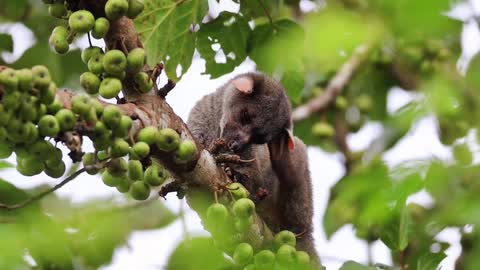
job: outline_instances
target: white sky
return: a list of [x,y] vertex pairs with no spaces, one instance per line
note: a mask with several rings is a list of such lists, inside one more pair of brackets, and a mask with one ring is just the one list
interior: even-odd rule
[[[321,225],[321,221],[328,199],[330,189],[344,173],[340,154],[329,154],[316,147],[309,147],[308,153],[312,178],[314,184],[315,214],[314,220],[316,245],[323,262],[328,269],[337,269],[346,259],[367,263],[367,244],[356,238],[352,226],[348,225],[339,230],[330,241],[326,240]],[[128,240],[128,245],[116,250],[112,264],[101,268],[105,270],[127,270],[131,269],[152,270],[165,265],[168,256],[182,238],[184,233],[180,221],[176,222],[161,230],[134,232]],[[201,74],[205,69],[205,62],[196,56],[190,68],[174,90],[168,95],[167,100],[177,114],[185,120],[196,101],[206,94],[211,92],[230,78],[237,74],[254,69],[254,63],[247,61],[237,68],[232,73],[213,80]],[[436,133],[436,123],[434,117],[426,117],[416,123],[407,136],[393,149],[384,154],[384,160],[392,166],[406,160],[423,159],[435,156],[444,159],[450,158],[450,151],[438,141]],[[480,47],[480,33],[476,24],[470,18],[480,10],[480,0],[471,0],[452,9],[449,15],[466,22],[462,39],[464,43],[462,56],[459,61],[459,70],[465,69],[471,57],[477,53]],[[95,197],[112,197],[121,200],[123,196],[113,188],[105,186],[98,176],[84,175],[58,191],[59,196],[70,198],[76,202],[82,202]],[[33,44],[33,35],[23,25],[0,25],[0,32],[14,33],[15,49],[13,54],[3,54],[5,58],[12,61]],[[44,174],[34,177],[25,177],[13,170],[0,171],[0,177],[8,180],[22,188],[32,187],[42,183],[55,184],[58,180],[51,179]],[[173,195],[169,195],[166,202],[167,206],[177,213],[182,206],[186,211],[187,230],[191,234],[208,234],[201,226],[198,217]],[[381,130],[380,124],[370,123],[357,133],[348,137],[348,142],[355,151],[367,147],[369,143]],[[437,238],[451,243],[452,247],[447,251],[448,257],[442,264],[442,269],[453,269],[454,262],[460,251],[458,229],[448,229],[439,234]],[[390,92],[388,105],[389,113],[394,111],[415,97],[410,93],[397,88]],[[378,240],[372,247],[374,262],[392,264],[388,249]],[[412,196],[409,200],[427,205],[432,203],[432,199],[424,191]],[[232,12],[239,9],[228,1],[220,0],[221,4]],[[77,41],[79,47],[84,47],[88,44],[85,39]],[[216,0],[208,0],[211,5],[217,6]],[[218,14],[219,9],[216,7],[212,15]],[[11,156],[10,161],[14,162],[15,158]],[[166,80],[162,76],[162,83]]]

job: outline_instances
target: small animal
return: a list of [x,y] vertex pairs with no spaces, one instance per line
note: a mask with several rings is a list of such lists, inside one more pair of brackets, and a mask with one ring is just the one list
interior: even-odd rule
[[274,233],[284,230],[289,230],[297,234],[297,249],[307,251],[313,258],[318,258],[314,245],[312,220],[313,214],[312,186],[308,165],[308,159],[305,144],[292,134],[291,105],[284,89],[279,83],[263,74],[259,73],[245,73],[235,77],[219,88],[215,92],[204,97],[195,105],[190,114],[187,125],[195,138],[203,147],[207,148],[219,138],[223,139],[229,150],[244,159],[254,159],[254,161],[246,164],[229,164],[236,179],[248,189],[257,206],[258,213]]

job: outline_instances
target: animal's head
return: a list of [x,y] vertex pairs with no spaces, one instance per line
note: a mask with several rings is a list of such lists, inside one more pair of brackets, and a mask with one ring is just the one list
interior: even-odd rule
[[238,76],[229,81],[225,86],[225,91],[223,106],[223,115],[220,123],[221,131],[221,136],[226,142],[229,148],[235,152],[239,151],[249,144],[259,144],[268,143],[279,136],[285,136],[284,142],[291,148],[293,147],[291,113],[291,105],[283,87],[276,81],[260,73],[246,73]]

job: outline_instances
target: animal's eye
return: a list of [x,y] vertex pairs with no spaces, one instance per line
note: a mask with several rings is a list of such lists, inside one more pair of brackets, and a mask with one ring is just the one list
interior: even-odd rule
[[251,122],[251,117],[247,110],[245,109],[241,111],[241,123],[244,124],[250,124]]

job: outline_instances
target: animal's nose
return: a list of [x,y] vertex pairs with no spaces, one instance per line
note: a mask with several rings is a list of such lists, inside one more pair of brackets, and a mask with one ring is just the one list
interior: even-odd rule
[[227,146],[228,146],[229,149],[235,152],[236,151],[239,149],[239,143],[237,141],[233,140],[232,140],[230,141],[229,141]]

